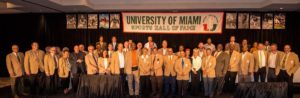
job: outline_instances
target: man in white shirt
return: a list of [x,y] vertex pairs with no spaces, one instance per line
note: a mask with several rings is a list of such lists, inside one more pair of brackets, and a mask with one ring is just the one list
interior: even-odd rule
[[283,55],[283,52],[277,50],[277,44],[273,44],[270,46],[271,50],[269,54],[268,63],[268,74],[267,76],[268,82],[275,82],[277,81],[277,77],[275,73],[275,68],[278,66],[280,66],[280,61]]
[[[157,49],[157,46],[155,42],[153,42],[152,36],[148,36],[148,42],[143,46],[146,48],[149,50],[149,49],[154,48],[156,47]],[[151,47],[151,44],[153,44],[153,47]]]
[[212,42],[211,38],[209,38],[208,37],[207,42],[204,46],[206,49],[209,48],[212,50],[213,53],[216,49],[215,48],[215,46]]
[[253,53],[254,57],[255,64],[254,71],[254,78],[255,82],[258,82],[259,78],[261,82],[265,82],[266,78],[267,58],[268,54],[267,51],[264,50],[264,45],[261,43],[259,43],[258,48],[258,50]]

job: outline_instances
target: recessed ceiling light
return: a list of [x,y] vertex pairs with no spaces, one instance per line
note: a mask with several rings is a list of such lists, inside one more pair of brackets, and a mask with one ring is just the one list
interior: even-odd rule
[[285,9],[281,7],[278,9],[282,10]]

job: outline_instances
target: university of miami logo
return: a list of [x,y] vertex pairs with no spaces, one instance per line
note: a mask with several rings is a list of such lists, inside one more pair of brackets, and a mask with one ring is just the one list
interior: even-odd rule
[[203,25],[204,31],[215,31],[217,27],[219,21],[217,17],[218,16],[212,15],[208,15],[204,17],[203,21]]

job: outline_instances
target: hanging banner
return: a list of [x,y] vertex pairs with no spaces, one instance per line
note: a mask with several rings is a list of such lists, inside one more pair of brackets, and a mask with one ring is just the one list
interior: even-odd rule
[[160,13],[128,12],[123,12],[122,14],[123,26],[123,32],[128,33],[156,33],[177,34],[196,33],[200,34],[204,33],[209,34],[217,34],[222,33],[223,17],[224,12],[191,12],[169,13]]

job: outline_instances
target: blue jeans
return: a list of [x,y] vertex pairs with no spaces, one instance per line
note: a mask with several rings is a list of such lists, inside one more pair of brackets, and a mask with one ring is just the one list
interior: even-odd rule
[[204,89],[204,95],[207,96],[212,97],[213,95],[214,89],[213,88],[214,78],[203,77],[205,78],[203,78],[204,82],[204,87],[205,91]]
[[[165,77],[164,78],[164,96],[167,96],[169,93],[174,96],[176,92],[176,77],[174,76],[167,76]],[[171,89],[171,93],[170,91]]]

